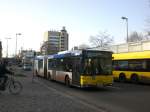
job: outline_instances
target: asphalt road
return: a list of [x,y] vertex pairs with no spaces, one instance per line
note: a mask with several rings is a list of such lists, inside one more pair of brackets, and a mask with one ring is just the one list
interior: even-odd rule
[[67,87],[63,84],[56,82],[52,81],[54,82],[49,81],[39,78],[38,81],[49,88],[51,88],[56,91],[60,93],[65,95],[82,102],[83,103],[90,105],[100,110],[102,110],[108,112],[149,112],[150,110],[150,85],[142,84],[120,83],[117,83],[116,81],[112,87],[93,89],[92,88],[88,89],[82,89],[74,87],[73,88],[69,88]]
[[1,93],[0,96],[0,112],[149,112],[150,110],[150,85],[138,84],[138,85],[127,83],[116,83],[116,81],[112,87],[111,87],[95,89],[82,89],[74,87],[71,88],[67,87],[63,84],[54,81],[50,81],[40,78],[35,77],[32,83],[32,72],[24,72],[24,73],[26,77],[18,77],[17,80],[21,81],[24,87],[24,88],[21,94],[16,96],[12,95],[7,91]]

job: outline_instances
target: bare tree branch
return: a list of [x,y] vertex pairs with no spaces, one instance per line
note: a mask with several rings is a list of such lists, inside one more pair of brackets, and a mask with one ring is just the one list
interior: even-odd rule
[[142,33],[139,33],[135,31],[131,33],[128,39],[128,42],[136,42],[144,40],[148,40],[149,38],[148,37],[143,35]]
[[113,42],[113,37],[112,37],[106,32],[100,32],[95,36],[91,36],[89,40],[93,47],[109,47]]

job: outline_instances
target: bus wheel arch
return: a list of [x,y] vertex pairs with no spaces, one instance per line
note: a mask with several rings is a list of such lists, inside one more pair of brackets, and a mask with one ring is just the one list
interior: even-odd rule
[[120,73],[119,76],[119,81],[121,82],[125,82],[126,81],[126,77],[124,73]]
[[68,75],[66,75],[65,78],[65,85],[69,87],[70,87],[70,80]]
[[135,73],[131,75],[130,79],[132,83],[138,83],[139,81],[139,76]]

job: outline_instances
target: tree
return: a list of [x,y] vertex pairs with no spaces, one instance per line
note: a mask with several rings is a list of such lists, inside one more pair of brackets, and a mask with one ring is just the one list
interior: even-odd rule
[[140,41],[145,40],[143,35],[135,31],[133,32],[132,32],[128,38],[128,42],[136,42]]
[[111,44],[112,46],[113,41],[113,37],[112,37],[106,32],[99,32],[98,35],[94,36],[91,36],[89,40],[93,47],[97,47],[106,48],[110,46]]
[[128,39],[128,42],[136,42],[144,40],[149,40],[149,37],[146,35],[141,34],[143,33],[139,33],[135,31],[131,33]]

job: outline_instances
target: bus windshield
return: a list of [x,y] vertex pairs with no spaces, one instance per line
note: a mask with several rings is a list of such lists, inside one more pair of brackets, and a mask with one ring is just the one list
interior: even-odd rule
[[86,58],[84,61],[84,68],[83,72],[84,74],[95,75],[111,75],[112,73],[111,74],[112,67],[111,66],[112,62],[111,59],[105,58]]

